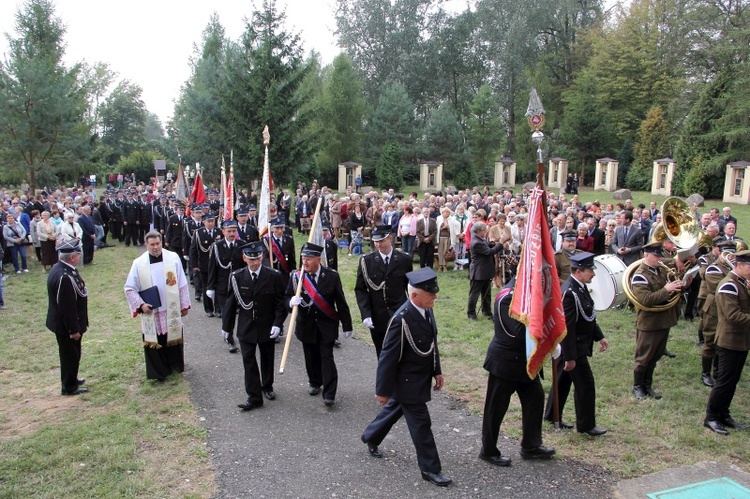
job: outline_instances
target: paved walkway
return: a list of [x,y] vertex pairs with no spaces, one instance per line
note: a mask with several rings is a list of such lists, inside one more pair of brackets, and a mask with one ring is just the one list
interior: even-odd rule
[[610,496],[614,478],[602,469],[567,460],[525,461],[520,458],[518,442],[506,439],[499,444],[502,452],[514,460],[511,468],[497,468],[479,460],[481,418],[469,414],[464,408],[442,393],[438,393],[429,405],[433,421],[433,427],[445,474],[453,478],[454,484],[446,489],[437,487],[421,479],[413,446],[405,422],[400,421],[380,447],[385,459],[372,459],[360,439],[363,429],[377,414],[379,406],[374,399],[374,378],[376,367],[374,348],[365,341],[342,338],[343,347],[334,351],[340,376],[336,405],[330,409],[324,406],[321,397],[308,396],[302,348],[294,338],[284,375],[277,374],[284,341],[277,345],[275,390],[278,398],[257,410],[242,412],[235,405],[245,400],[241,354],[229,354],[220,337],[220,319],[204,317],[200,303],[186,319],[186,376],[192,388],[192,400],[209,433],[208,441],[216,471],[217,497],[368,497],[498,497],[529,498],[552,497],[600,498]]

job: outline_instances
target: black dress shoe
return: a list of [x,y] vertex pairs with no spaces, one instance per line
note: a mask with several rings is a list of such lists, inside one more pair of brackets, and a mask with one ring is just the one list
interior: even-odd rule
[[647,395],[650,396],[655,399],[658,400],[662,398],[662,395],[654,390],[652,387],[647,387],[644,389]]
[[78,380],[77,378],[77,383],[79,386],[85,384],[86,380],[83,378],[79,378]]
[[381,452],[379,450],[378,446],[374,444],[369,442],[366,440],[364,435],[362,435],[361,438],[362,442],[366,444],[368,447],[368,451],[371,456],[375,458],[382,458],[383,456]]
[[198,296],[195,297],[197,298],[195,298],[197,302],[202,302],[202,297]]
[[726,435],[730,434],[722,424],[715,420],[704,420],[704,426],[710,429],[714,432],[721,435]]
[[555,449],[551,447],[540,446],[535,448],[529,449],[521,449],[520,454],[523,459],[550,459],[555,453]]
[[672,353],[672,352],[665,349],[664,351],[664,355],[670,358],[676,358],[676,354]]
[[236,406],[239,408],[243,410],[243,411],[247,411],[252,410],[256,408],[262,407],[263,403],[261,402],[255,402],[248,399],[245,403],[239,404]]
[[67,396],[79,395],[90,391],[86,388],[83,388],[79,387],[73,390],[61,390],[61,394]]
[[595,427],[585,431],[579,431],[579,433],[584,433],[589,435],[590,436],[598,436],[603,435],[607,433],[607,430],[597,427]]
[[435,473],[427,472],[422,471],[421,474],[423,479],[431,482],[439,486],[446,486],[450,485],[453,481],[449,478],[445,476],[440,472]]
[[276,399],[276,395],[274,391],[272,390],[265,390],[264,389],[263,394],[268,400],[274,400]]
[[494,456],[490,456],[480,453],[479,458],[491,464],[498,466],[506,467],[511,465],[511,460],[509,457],[500,455]]
[[317,386],[311,386],[313,385],[309,386],[308,391],[309,395],[314,396],[315,396],[321,393],[321,388]]
[[341,347],[341,343],[340,340],[336,339],[334,341],[334,347],[339,348]]
[[216,315],[212,312],[207,312],[206,315],[208,317],[213,317]]
[[234,342],[233,341],[231,342],[227,341],[227,342],[229,346],[229,353],[236,353],[238,352],[238,348]]
[[[562,429],[568,429],[566,430],[573,429],[574,425],[564,421],[565,420],[561,420],[560,419],[559,424]],[[546,421],[554,426],[554,422],[550,420],[545,418],[545,422]]]
[[748,429],[750,426],[740,423],[736,421],[730,416],[719,421],[725,427],[741,430]]
[[647,395],[646,391],[644,389],[641,385],[634,385],[633,387],[633,391],[636,398],[640,400],[641,399],[645,398]]
[[473,321],[477,321],[478,320],[476,316],[468,316],[468,319]]
[[701,379],[703,383],[706,387],[713,387],[714,385],[714,381],[708,373],[702,373],[701,375]]
[[328,407],[330,407],[334,405],[335,404],[335,400],[331,399],[324,399],[324,405]]

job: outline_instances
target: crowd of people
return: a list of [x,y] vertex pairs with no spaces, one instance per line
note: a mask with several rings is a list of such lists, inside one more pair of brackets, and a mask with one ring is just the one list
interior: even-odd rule
[[[641,261],[631,276],[636,335],[633,392],[636,398],[662,398],[652,385],[655,366],[666,351],[669,332],[681,316],[690,321],[699,316],[698,329],[703,346],[700,379],[711,388],[705,425],[717,434],[745,426],[731,418],[729,406],[750,346],[746,332],[750,319],[747,281],[750,276],[750,251],[736,236],[737,221],[728,207],[701,214],[697,205],[690,208],[702,231],[713,242],[706,248],[679,248],[658,233],[662,215],[654,202],[636,206],[629,200],[615,205],[580,201],[577,194],[547,193],[547,212],[568,332],[558,356],[560,400],[556,413],[549,399],[546,407],[539,377],[530,380],[526,372],[525,327],[508,314],[516,267],[527,233],[527,209],[531,193],[472,189],[406,195],[389,190],[363,192],[362,187],[337,194],[313,181],[310,187],[299,183],[294,195],[281,188],[275,195],[269,228],[259,226],[256,193],[241,191],[235,217],[220,222],[222,208],[217,192],[209,189],[206,204],[186,206],[171,195],[169,183],[161,189],[143,183],[109,187],[97,198],[93,186],[47,191],[31,196],[2,191],[3,247],[5,257],[19,275],[29,271],[25,247],[32,247],[45,272],[49,266],[50,315],[47,324],[60,341],[62,394],[73,395],[86,392],[77,376],[81,336],[85,331],[85,305],[74,321],[56,318],[77,308],[61,303],[58,290],[71,286],[80,302],[86,300],[85,285],[74,267],[92,263],[96,249],[108,246],[107,237],[129,245],[144,245],[147,251],[133,262],[124,290],[132,313],[141,319],[147,378],[162,382],[171,372],[183,372],[182,319],[190,308],[189,283],[207,316],[221,318],[220,331],[231,353],[242,352],[247,400],[237,406],[251,411],[276,398],[273,382],[275,348],[288,315],[296,308],[295,336],[302,342],[311,397],[321,394],[325,407],[335,405],[338,376],[334,356],[340,329],[345,337],[352,335],[352,317],[337,270],[339,239],[352,255],[360,255],[354,292],[363,324],[369,329],[379,361],[375,395],[384,408],[361,436],[373,458],[382,457],[379,446],[394,423],[404,414],[412,436],[422,477],[438,485],[449,485],[452,479],[443,476],[426,406],[433,377],[436,390],[443,386],[433,308],[439,289],[437,272],[467,268],[470,285],[466,318],[479,321],[477,311],[494,322],[495,331],[484,366],[489,373],[480,458],[494,465],[507,466],[511,460],[497,449],[498,432],[512,394],[518,393],[523,409],[522,458],[550,458],[556,451],[541,444],[542,420],[595,437],[607,433],[594,418],[595,384],[589,361],[596,341],[605,352],[610,344],[598,324],[589,288],[596,271],[596,257],[611,253],[628,265]],[[292,227],[302,234],[309,231],[319,203],[325,239],[320,244],[306,243],[300,250],[298,267]],[[561,419],[569,388],[574,387],[576,425]],[[684,279],[672,279],[694,264],[701,270]],[[493,303],[492,286],[500,290]]]

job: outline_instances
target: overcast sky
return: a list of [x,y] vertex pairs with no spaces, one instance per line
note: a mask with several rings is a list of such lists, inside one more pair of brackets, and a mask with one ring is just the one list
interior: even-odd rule
[[[173,113],[173,100],[178,96],[181,85],[190,77],[189,58],[193,52],[193,44],[200,44],[202,33],[212,13],[217,13],[229,39],[237,39],[244,30],[244,19],[250,17],[253,4],[252,0],[128,0],[124,1],[102,0],[55,0],[56,14],[68,28],[65,37],[67,45],[65,60],[67,65],[84,60],[89,63],[104,62],[122,78],[138,84],[143,90],[143,98],[149,111],[156,113],[164,125]],[[332,33],[335,27],[334,12],[335,0],[277,0],[277,8],[286,7],[288,28],[301,35],[305,51],[309,53],[313,49],[320,53],[324,64],[330,63],[340,51]],[[15,35],[15,15],[22,4],[23,0],[0,0],[0,33]],[[0,53],[6,58],[8,50],[6,36],[1,36]]]

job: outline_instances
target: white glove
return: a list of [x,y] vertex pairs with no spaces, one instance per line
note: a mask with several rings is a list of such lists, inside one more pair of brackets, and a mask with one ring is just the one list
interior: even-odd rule
[[555,349],[552,355],[552,358],[556,360],[557,359],[560,357],[562,350],[561,351],[561,346],[558,344]]
[[222,334],[223,339],[226,340],[229,338],[230,334],[229,332],[222,330],[221,334]]
[[183,257],[185,261],[189,261],[189,257],[188,255],[184,255]]
[[215,290],[206,290],[206,295],[209,299],[213,300],[215,296]]
[[368,317],[363,320],[363,323],[367,328],[372,329],[374,328],[374,325],[372,320],[371,317]]
[[343,334],[344,338],[349,338],[351,337],[353,332],[351,331],[344,331]]
[[281,331],[280,327],[274,326],[271,329],[270,334],[270,338],[273,339],[277,338],[279,335]]
[[290,300],[289,302],[289,306],[292,307],[300,305],[303,301],[303,300],[301,296],[293,296]]

